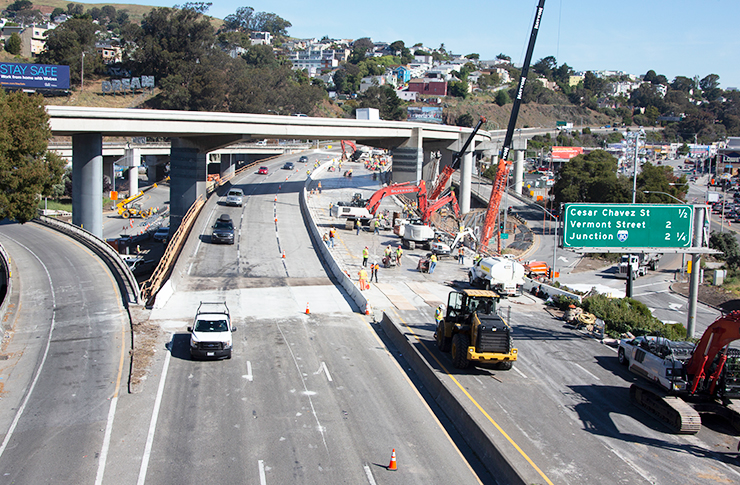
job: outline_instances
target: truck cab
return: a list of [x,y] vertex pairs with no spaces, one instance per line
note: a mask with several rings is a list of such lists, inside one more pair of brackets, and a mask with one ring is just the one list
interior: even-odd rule
[[192,327],[187,328],[191,334],[190,343],[190,354],[193,359],[199,359],[210,358],[215,359],[222,358],[231,359],[233,344],[232,333],[236,331],[236,327],[232,324],[229,311],[225,302],[200,302]]

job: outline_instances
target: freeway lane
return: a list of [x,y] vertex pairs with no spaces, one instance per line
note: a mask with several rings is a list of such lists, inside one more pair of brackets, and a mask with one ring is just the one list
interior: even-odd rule
[[8,358],[0,367],[0,375],[4,384],[3,405],[0,415],[3,437],[0,473],[8,483],[94,483],[96,476],[103,476],[100,457],[105,455],[107,433],[120,386],[125,352],[128,348],[128,318],[116,284],[106,267],[92,252],[63,235],[32,223],[23,224],[4,224],[0,226],[0,240],[11,255],[15,267],[13,273],[20,296],[15,312],[10,319],[12,339],[3,352]]
[[[221,206],[211,199],[204,208],[194,230],[200,237],[191,237],[173,272],[174,295],[151,314],[151,321],[174,333],[161,406],[145,478],[148,483],[197,483],[221,481],[263,483],[477,483],[477,477],[380,339],[368,318],[354,313],[348,296],[332,284],[312,244],[298,206],[298,190],[302,187],[306,168],[300,163],[296,172],[278,170],[284,161],[298,158],[284,157],[270,164],[270,176],[247,174],[233,183],[246,191],[244,209]],[[196,362],[189,359],[186,327],[192,319],[199,301],[227,301],[237,327],[233,359],[216,362]],[[232,246],[211,245],[208,229],[219,213],[229,213],[237,226],[237,242]],[[398,457],[399,471],[393,473],[385,470],[394,447]]]

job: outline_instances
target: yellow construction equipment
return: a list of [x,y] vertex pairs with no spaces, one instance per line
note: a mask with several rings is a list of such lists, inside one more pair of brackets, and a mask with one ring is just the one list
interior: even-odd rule
[[119,215],[126,219],[133,217],[149,218],[153,212],[153,208],[143,209],[142,208],[141,204],[131,204],[135,201],[143,196],[144,192],[142,191],[135,195],[127,198],[117,204],[116,209]]

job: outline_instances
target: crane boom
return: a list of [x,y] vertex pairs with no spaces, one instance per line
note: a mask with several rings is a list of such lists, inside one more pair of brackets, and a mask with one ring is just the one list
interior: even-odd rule
[[458,166],[463,155],[473,140],[482,124],[487,121],[485,117],[481,117],[468,138],[459,152],[455,153],[452,163],[445,167],[437,182],[429,196],[430,201],[438,198],[444,189],[447,183]]
[[507,159],[512,146],[513,136],[529,69],[544,7],[545,0],[539,0],[524,62],[522,69],[518,86],[500,156],[496,177],[492,189],[481,238],[480,248],[486,248],[492,235],[496,218],[498,214],[501,200],[508,176],[510,166]]

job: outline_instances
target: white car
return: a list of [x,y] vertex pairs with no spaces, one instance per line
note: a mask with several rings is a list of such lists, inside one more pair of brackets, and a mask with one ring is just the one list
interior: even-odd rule
[[232,205],[242,207],[243,203],[243,198],[244,194],[241,188],[231,188],[228,193],[225,201],[226,205]]

